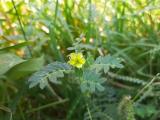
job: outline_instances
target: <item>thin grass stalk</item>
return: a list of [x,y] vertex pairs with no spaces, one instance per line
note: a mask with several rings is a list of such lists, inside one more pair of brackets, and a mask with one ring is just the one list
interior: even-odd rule
[[[26,36],[26,34],[23,28],[21,20],[18,12],[15,4],[14,0],[11,0],[16,13],[16,14],[20,27],[25,41],[28,42],[28,40]],[[27,44],[28,54],[29,52],[29,57],[32,57],[32,53],[30,48]]]

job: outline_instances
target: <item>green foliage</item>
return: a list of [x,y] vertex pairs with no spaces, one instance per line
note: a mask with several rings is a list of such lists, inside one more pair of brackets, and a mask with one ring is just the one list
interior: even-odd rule
[[39,85],[41,89],[43,89],[48,86],[49,82],[48,84],[49,81],[55,84],[62,84],[60,83],[62,82],[57,79],[60,78],[64,77],[64,72],[66,72],[70,70],[71,70],[71,68],[68,64],[59,62],[56,62],[49,64],[46,66],[41,70],[33,74],[29,79],[29,87],[31,88],[36,86]]
[[71,106],[68,111],[68,113],[66,117],[67,120],[70,120],[75,112],[76,109],[81,102],[83,97],[81,93],[78,97],[77,95],[77,98],[74,99],[74,102],[72,102]]
[[[160,86],[157,84],[160,79],[159,76],[159,74],[157,74],[152,80],[143,87],[139,93],[141,93],[138,98],[135,103],[136,103],[135,106],[135,111],[138,116],[143,119],[147,118],[148,119],[154,120],[158,117],[159,111],[159,103],[156,103],[160,101],[159,97],[160,93],[159,95]],[[143,103],[145,101],[148,103]],[[153,82],[155,81],[157,80],[157,82]],[[146,105],[147,104],[149,105]]]
[[118,100],[116,93],[116,92],[113,88],[108,86],[108,85],[105,86],[105,90],[103,92],[99,92],[98,94],[98,92],[93,96],[89,102],[88,108],[89,110],[89,114],[87,110],[85,111],[84,116],[84,120],[90,120],[90,116],[91,116],[93,120],[115,120],[119,119],[119,116],[117,114],[117,107],[116,109],[117,103],[117,98]]
[[110,55],[105,56],[103,57],[104,56],[99,56],[96,60],[92,67],[93,70],[94,68],[97,72],[101,71],[105,71],[103,72],[106,73],[111,69],[109,68],[123,68],[123,65],[121,64],[122,60],[118,58],[116,58]]
[[152,116],[152,115],[158,111],[156,110],[155,106],[151,105],[145,106],[147,105],[138,105],[135,109],[136,114],[142,118],[143,118],[143,119],[147,117],[147,118]]
[[82,79],[80,84],[81,90],[82,92],[86,92],[93,93],[97,91],[103,91],[104,90],[104,86],[103,88],[102,83],[106,82],[105,81],[105,79],[101,77],[100,73],[96,73],[95,71],[87,70],[86,69],[83,73]]
[[85,114],[84,119],[85,120],[113,120],[113,118],[109,116],[106,112],[99,111],[99,108],[95,107],[97,108],[93,108],[93,106],[90,111],[90,116],[89,114]]

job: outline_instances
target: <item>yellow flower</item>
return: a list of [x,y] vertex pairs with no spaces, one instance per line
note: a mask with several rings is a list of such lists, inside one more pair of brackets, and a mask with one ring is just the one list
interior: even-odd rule
[[85,63],[85,59],[82,53],[71,53],[69,56],[70,58],[68,62],[69,64],[73,66],[78,68],[82,68],[83,64]]

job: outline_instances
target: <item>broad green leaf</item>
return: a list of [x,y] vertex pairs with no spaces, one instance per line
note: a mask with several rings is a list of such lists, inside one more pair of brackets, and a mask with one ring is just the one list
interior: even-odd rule
[[95,63],[91,66],[91,68],[96,70],[98,72],[102,70],[103,71],[105,72],[103,73],[107,73],[110,69],[111,68],[123,68],[123,67],[122,63],[121,65],[122,59],[113,57],[114,56],[109,55],[105,56],[103,57],[104,56],[100,56],[96,59]]
[[13,54],[9,53],[1,53],[0,56],[0,75],[4,74],[4,73],[17,64],[18,64],[24,61],[24,60],[17,56]]
[[101,77],[100,73],[97,73],[93,71],[89,70],[85,70],[83,73],[81,85],[80,85],[82,93],[83,92],[89,92],[93,93],[97,90],[98,91],[103,91],[104,90],[104,86],[103,88],[102,84],[105,80],[105,79]]
[[49,81],[56,84],[61,84],[61,81],[59,81],[56,79],[64,77],[64,72],[69,71],[67,70],[71,70],[71,68],[68,64],[59,62],[55,62],[50,64],[49,64],[39,71],[33,74],[29,79],[29,86],[30,88],[34,87],[39,84],[40,88],[43,89],[47,86],[48,86],[48,83]]
[[10,79],[14,80],[17,79],[24,77],[34,72],[39,70],[43,67],[44,63],[44,58],[43,56],[39,58],[35,58],[27,60],[21,63],[16,65],[13,67],[8,71],[7,72],[5,75]]

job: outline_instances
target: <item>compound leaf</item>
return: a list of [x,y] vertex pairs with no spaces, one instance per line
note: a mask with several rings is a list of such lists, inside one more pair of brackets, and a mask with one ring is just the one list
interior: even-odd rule
[[62,84],[60,83],[62,82],[57,79],[60,78],[64,77],[64,72],[69,71],[67,70],[71,70],[71,68],[68,64],[59,62],[56,62],[49,64],[46,66],[41,70],[33,74],[29,79],[29,86],[30,88],[34,87],[39,84],[40,88],[43,89],[47,86],[48,86],[48,83],[49,81],[56,84]]
[[94,64],[92,65],[92,69],[94,69],[98,72],[102,70],[105,72],[103,73],[107,73],[110,69],[111,68],[123,68],[123,67],[122,63],[121,65],[122,59],[113,57],[114,56],[108,55],[106,56],[99,56],[96,60]]
[[104,90],[104,86],[103,88],[102,83],[106,80],[103,78],[101,78],[100,73],[96,73],[95,71],[89,70],[85,70],[83,73],[81,85],[80,85],[82,93],[83,92],[89,92],[94,93],[97,89],[99,91],[103,91]]

